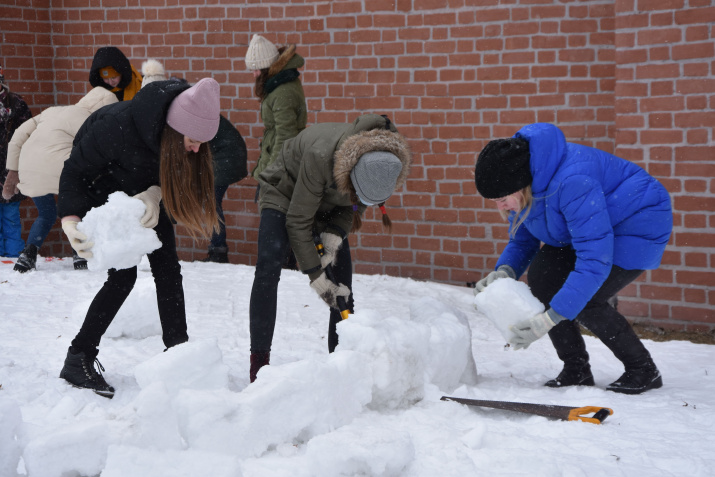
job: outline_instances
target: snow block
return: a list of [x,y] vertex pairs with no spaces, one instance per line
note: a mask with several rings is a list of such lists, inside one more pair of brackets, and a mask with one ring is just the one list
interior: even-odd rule
[[106,467],[102,472],[101,477],[156,477],[160,476],[183,477],[209,476],[214,477],[242,477],[239,461],[234,457],[208,452],[192,450],[164,450],[160,452],[124,445],[114,445],[109,447]]
[[349,319],[338,324],[338,331],[340,342],[339,349],[356,351],[367,355],[371,363],[373,377],[372,400],[369,407],[376,410],[402,408],[406,407],[422,399],[424,395],[425,357],[429,356],[430,342],[430,329],[428,325],[393,317],[385,317],[374,310],[366,310],[351,315]]
[[154,230],[142,226],[140,221],[146,208],[141,200],[130,197],[123,192],[115,192],[110,194],[106,203],[99,207],[92,208],[77,226],[78,230],[86,235],[89,241],[94,243],[92,249],[93,257],[88,260],[88,270],[107,270],[111,268],[122,269],[130,268],[139,264],[143,256],[159,248],[161,244]]
[[345,351],[331,354],[320,359],[304,360],[279,366],[270,365],[262,368],[257,380],[239,394],[226,391],[212,392],[183,390],[174,401],[183,438],[191,448],[231,454],[240,457],[259,456],[273,446],[285,443],[301,442],[349,423],[364,410],[366,404],[370,402],[372,384],[369,364],[361,354]]
[[544,305],[535,298],[526,284],[510,278],[503,278],[494,281],[482,292],[475,296],[474,301],[477,310],[484,314],[495,326],[507,342],[514,336],[510,328],[514,324],[544,311]]
[[143,389],[155,382],[163,382],[169,394],[174,395],[181,389],[223,389],[228,387],[228,367],[222,362],[222,354],[215,340],[204,340],[193,342],[188,342],[175,346],[135,367],[134,374],[138,384]]
[[16,471],[19,463],[22,451],[21,444],[23,422],[19,405],[14,400],[0,397],[0,476],[14,477],[18,475]]
[[82,476],[98,476],[106,464],[107,448],[112,444],[118,443],[126,431],[127,424],[116,421],[101,420],[75,423],[68,423],[59,430],[41,435],[31,440],[24,450],[23,457],[28,475],[33,476],[51,477]]
[[349,425],[330,433],[318,436],[309,441],[306,447],[306,457],[309,464],[310,475],[319,476],[396,476],[403,475],[405,470],[415,458],[415,449],[408,431],[363,425],[359,426]]
[[477,370],[472,351],[472,335],[467,317],[455,307],[433,298],[423,298],[411,304],[410,309],[410,315],[413,321],[427,325],[430,331],[428,355],[425,360],[427,381],[435,385],[444,392],[451,392],[462,384],[473,385],[477,384]]

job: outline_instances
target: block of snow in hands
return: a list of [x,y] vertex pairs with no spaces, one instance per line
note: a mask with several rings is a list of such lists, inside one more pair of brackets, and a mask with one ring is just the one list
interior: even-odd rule
[[130,197],[122,192],[116,192],[109,195],[108,200],[104,205],[91,209],[77,226],[78,230],[86,235],[89,241],[94,243],[91,250],[93,257],[88,260],[88,269],[93,270],[121,269],[130,268],[139,264],[143,256],[159,248],[161,243],[153,229],[143,227],[140,222],[145,210],[145,205],[141,200]]
[[482,292],[475,296],[474,301],[478,311],[484,314],[496,327],[507,342],[513,335],[510,327],[518,322],[532,317],[544,311],[544,306],[532,294],[529,288],[525,283],[509,278],[502,278],[493,282]]

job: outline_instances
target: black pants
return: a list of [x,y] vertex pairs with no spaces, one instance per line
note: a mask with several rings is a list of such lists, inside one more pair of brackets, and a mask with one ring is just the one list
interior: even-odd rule
[[[258,255],[250,301],[250,329],[252,353],[270,351],[275,328],[278,285],[285,258],[290,251],[290,245],[286,225],[286,214],[272,209],[264,209],[261,214],[258,238]],[[345,240],[337,255],[337,262],[333,269],[336,280],[352,289],[352,266],[348,241]],[[339,343],[336,328],[338,322],[342,320],[339,311],[331,308],[328,335],[328,346],[331,353]],[[347,303],[352,312],[353,306],[353,297],[352,292]]]
[[[181,269],[177,256],[173,226],[162,205],[158,223],[154,229],[163,246],[148,255],[149,260],[156,287],[159,314],[163,332],[163,341],[167,348],[188,341],[184,298]],[[137,276],[137,267],[118,270],[110,268],[106,281],[91,303],[83,324],[78,334],[72,342],[72,348],[91,354],[95,353],[99,342],[134,286]]]
[[[588,362],[589,357],[578,324],[582,325],[602,341],[627,367],[640,365],[644,360],[649,360],[650,356],[628,321],[607,301],[639,276],[644,270],[626,270],[614,265],[604,283],[574,320],[564,320],[550,330],[549,335],[559,357],[568,366],[580,366]],[[544,244],[530,265],[527,277],[532,293],[548,308],[551,300],[564,284],[569,273],[575,269],[576,255],[571,247],[555,247]]]

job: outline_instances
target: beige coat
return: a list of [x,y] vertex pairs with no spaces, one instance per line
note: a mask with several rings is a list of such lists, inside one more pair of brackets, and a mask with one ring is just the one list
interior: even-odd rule
[[19,182],[18,187],[25,196],[34,197],[58,193],[59,180],[65,160],[69,158],[74,138],[78,130],[90,114],[104,106],[118,101],[115,95],[103,87],[95,87],[75,105],[50,107],[37,116],[26,121],[16,130],[8,146],[7,169],[19,172]]

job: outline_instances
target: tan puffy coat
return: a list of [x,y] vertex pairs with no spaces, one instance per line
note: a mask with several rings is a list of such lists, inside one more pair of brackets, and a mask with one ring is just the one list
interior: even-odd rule
[[59,180],[65,160],[69,158],[74,138],[78,130],[91,113],[106,105],[118,102],[115,95],[103,87],[95,87],[75,105],[50,107],[37,116],[26,121],[16,130],[8,146],[7,169],[19,172],[19,182],[18,187],[25,196],[34,197],[58,193]]

